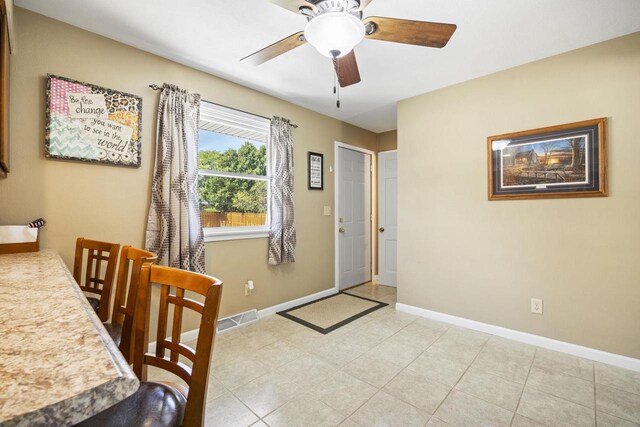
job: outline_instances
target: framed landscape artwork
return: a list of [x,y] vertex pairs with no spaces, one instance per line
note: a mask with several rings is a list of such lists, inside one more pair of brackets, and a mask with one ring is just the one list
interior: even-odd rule
[[51,158],[109,164],[123,166],[139,167],[141,163],[141,127],[142,97],[58,76],[47,75],[46,131],[45,150],[46,157]]
[[488,200],[551,198],[607,196],[606,117],[585,121],[488,137]]

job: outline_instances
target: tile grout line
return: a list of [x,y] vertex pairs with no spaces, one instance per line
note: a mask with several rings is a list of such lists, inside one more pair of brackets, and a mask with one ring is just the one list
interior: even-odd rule
[[[474,398],[491,405],[506,410],[515,414],[515,410],[512,410],[504,407],[496,403],[489,401],[470,392],[457,389],[458,392],[468,395]],[[508,379],[496,373],[486,371],[485,373],[489,375],[494,376],[502,380],[520,385],[524,387],[524,383],[519,383],[515,381]],[[462,379],[466,373],[471,367],[475,361],[475,357],[474,359],[462,375],[458,381],[453,387],[455,388]],[[491,334],[486,334],[490,336],[486,343],[493,337],[498,337]],[[439,381],[429,377],[435,381],[444,385],[448,385]],[[478,353],[477,357],[481,353]],[[522,392],[519,394],[522,395]],[[483,347],[484,350],[484,344]],[[463,328],[466,329],[468,328]],[[534,350],[535,352],[535,347]]]
[[[262,421],[262,418],[257,414],[249,407],[246,404],[246,403],[235,394],[232,389],[229,388],[221,382],[217,380],[215,381],[218,381],[225,391],[235,398],[245,407],[253,414],[257,417],[259,421]],[[239,388],[253,381],[253,379],[245,384],[242,385],[236,388]],[[213,377],[213,369],[210,374],[211,378],[210,379],[214,378]],[[222,395],[212,400],[214,400],[222,396],[225,394],[224,393]],[[205,409],[206,407],[206,402],[205,404]],[[206,408],[205,410],[205,415],[206,413]]]
[[[303,351],[303,354],[294,359],[274,368],[265,365],[269,370],[268,372],[245,383],[235,388],[239,389],[268,374],[273,373],[284,366],[291,363],[296,361],[307,355],[312,355],[305,350],[298,347],[293,344],[292,345],[302,351]],[[286,404],[296,398],[294,397],[284,402],[269,412],[263,417],[261,417],[254,411],[238,396],[234,393],[233,389],[227,389],[231,394],[254,414],[258,417],[258,419],[268,425],[268,424],[264,419],[279,409]],[[275,342],[286,342],[283,338]],[[223,387],[227,387],[223,385]]]
[[[525,389],[526,388],[529,376],[535,362],[538,350],[534,345],[534,354],[526,377],[525,380],[519,399],[513,414],[511,423],[510,424],[512,427],[514,420],[515,422],[515,417],[520,406]],[[536,422],[540,422],[538,421],[536,420]]]
[[[619,387],[608,384],[602,383],[601,382],[597,384],[607,387],[626,393],[636,396],[640,396],[640,393],[633,392]],[[596,384],[595,381],[594,384]]]
[[[551,396],[555,398],[574,405],[580,406],[583,408],[589,409],[590,410],[594,409],[583,404],[568,399],[562,396],[559,396],[555,394],[551,391],[545,390],[540,389],[534,386],[529,386],[533,389],[541,393]],[[583,381],[587,381],[589,380],[585,380]],[[595,387],[595,382],[594,385]]]
[[[514,420],[522,397],[524,389],[527,385],[528,378],[533,366],[537,352],[540,349],[536,346],[532,346],[535,351],[533,360],[528,372],[527,377],[523,386],[523,391],[522,391],[515,412],[494,403],[489,402],[482,398],[469,393],[464,393],[485,402],[514,413]],[[577,405],[587,409],[593,409],[581,403],[575,402],[566,398],[545,390],[541,390],[533,386],[529,386],[533,389],[542,393],[571,404]],[[586,379],[568,374],[558,370],[541,367],[536,367],[539,369],[551,371],[569,376],[576,379],[581,379],[584,381],[588,381]],[[496,374],[490,373],[489,374],[508,381],[512,381]],[[626,391],[615,387],[610,387],[620,391]],[[601,411],[610,415],[614,415],[605,411]],[[542,422],[535,420],[537,422],[544,425]],[[617,419],[621,417],[616,415]],[[488,334],[493,337],[494,335]],[[593,383],[595,387],[595,382],[593,382]],[[624,418],[620,418],[625,420]]]
[[[261,421],[264,421],[262,417],[261,417],[250,408],[240,397],[235,394],[233,390],[229,389],[226,390],[234,397],[244,406]],[[238,387],[236,388],[238,389],[249,383],[253,382],[255,379],[251,381],[250,381],[245,384]],[[257,379],[261,377],[256,378]]]
[[436,412],[440,409],[451,393],[460,382],[470,368],[485,348],[491,336],[489,333],[490,336],[483,344],[481,348],[473,359],[462,374],[456,383],[454,384],[445,397],[440,403],[435,410],[432,415],[432,417],[435,416]]
[[[392,381],[398,375],[419,357],[423,354],[448,331],[451,327],[447,327],[437,339],[430,344],[418,355],[406,366],[403,368],[386,383],[381,387],[374,386],[371,384],[358,378],[357,379],[375,387],[377,390],[373,395],[364,402],[349,415],[346,419],[348,419],[367,403],[375,396],[381,391],[383,391],[384,387]],[[391,338],[414,322],[418,320],[417,318],[410,322],[398,331],[386,339]],[[401,399],[398,399],[420,411],[427,412]],[[429,417],[429,420],[433,415],[432,413]],[[393,394],[392,397],[397,398]],[[359,424],[352,420],[350,420],[357,424]],[[394,312],[398,313],[397,312],[394,308]]]
[[[344,419],[348,419],[354,414],[367,403],[376,395],[381,391],[383,391],[383,388],[390,382],[401,372],[406,368],[406,366],[391,379],[381,387],[378,387],[371,384],[367,382],[356,377],[353,377],[368,384],[376,388],[378,390],[377,391],[357,408],[350,414]],[[413,323],[418,319],[416,318],[411,322],[406,325],[398,331],[387,338],[388,339],[395,335],[408,326]],[[351,420],[351,421],[355,422],[356,421]],[[416,358],[420,356],[418,354],[418,356]],[[423,350],[426,351],[427,349]],[[362,356],[357,356],[359,357],[363,356],[361,355]],[[431,345],[430,343],[429,347]],[[342,369],[339,370],[342,371]],[[394,311],[395,313],[395,308]],[[371,349],[367,350],[368,351]],[[355,360],[358,358],[354,359]],[[349,362],[350,363],[353,361]],[[411,363],[414,361],[410,362]],[[382,341],[385,341],[386,339],[385,340]]]
[[[460,378],[445,397],[441,403],[442,404],[451,391],[455,388],[462,379],[467,372],[471,367],[486,345],[491,338],[497,336],[490,334],[486,334],[490,336],[483,345],[482,347],[461,376]],[[459,389],[455,389],[459,392],[470,396],[481,401],[494,406],[498,408],[506,410],[506,411],[513,412],[512,420],[515,416],[515,410],[513,411],[511,409],[505,408],[495,403],[488,401],[481,397],[475,395],[468,392],[463,391]],[[495,376],[503,380],[513,382],[519,384],[514,381],[509,380],[498,375],[493,373],[487,372],[490,375]],[[437,337],[439,338],[427,347],[418,357],[428,350],[433,344],[441,338]],[[428,377],[435,381],[448,387],[448,385],[441,382],[430,377]],[[416,407],[410,403],[400,399],[402,401],[420,410],[422,409]],[[530,366],[529,371],[530,371],[533,364],[533,360]],[[445,334],[450,328],[446,330],[441,336]],[[534,347],[534,358],[536,349]],[[435,417],[435,411],[434,413],[431,417]],[[417,359],[416,357],[411,363]],[[522,396],[522,391],[519,395]],[[524,384],[522,384],[523,388],[524,390]],[[387,384],[392,381],[391,379]],[[462,329],[467,329],[466,327]],[[440,404],[436,410],[439,408]],[[396,376],[400,374],[398,373]],[[528,379],[528,374],[527,377]],[[526,379],[525,382],[526,384]]]
[[[597,415],[598,411],[597,406],[597,398],[596,367],[596,363],[594,362],[593,370],[594,398],[594,409],[595,413],[596,427],[597,427],[598,423],[598,419]],[[636,422],[622,417],[617,414],[613,414],[605,410],[601,410],[601,412],[616,418],[634,423]],[[605,384],[601,384],[614,389],[620,391],[635,395],[637,394],[620,388]]]
[[[377,390],[372,396],[367,399],[353,411],[348,415],[345,418],[341,423],[348,419],[359,426],[360,424],[349,418],[353,415],[376,395],[382,390],[382,389],[354,376],[358,380],[363,382],[373,387]],[[353,362],[355,360],[362,356],[373,347],[371,347],[364,353],[358,356],[352,360],[346,363],[347,365]],[[382,340],[383,343],[385,340],[390,338],[396,334],[401,331],[397,331],[397,332],[393,334],[389,337]],[[411,322],[399,330],[406,328],[410,324],[416,321],[416,319]],[[343,365],[338,371],[343,373],[343,368],[347,366]],[[364,326],[363,325],[353,331],[356,331]],[[345,372],[347,375],[351,374]],[[381,343],[376,343],[377,345]],[[396,312],[395,310],[394,308],[394,312]]]
[[[555,398],[571,404],[579,406],[587,409],[596,411],[595,404],[593,409],[580,403],[575,402],[560,396],[558,396],[551,392],[545,390],[541,390],[535,387],[531,386],[531,388],[541,393],[551,396]],[[582,378],[571,376],[574,378],[582,379],[585,381],[589,381]],[[538,349],[536,346],[536,355]],[[595,375],[595,366],[594,368],[594,377]],[[593,383],[595,389],[595,380]],[[540,421],[534,420],[537,422],[541,423]],[[525,389],[527,385],[525,382]],[[595,391],[594,393],[594,400],[595,398]],[[537,368],[545,370],[539,367]],[[554,370],[556,372],[562,372]],[[567,374],[565,375],[572,376]],[[615,416],[619,418],[621,417]],[[527,378],[528,381],[528,375]],[[523,391],[524,394],[524,388]]]
[[636,420],[631,420],[627,418],[623,418],[623,416],[616,414],[603,410],[600,411],[600,412],[608,415],[614,418],[629,422],[633,424],[639,425],[638,424]]
[[[512,410],[504,407],[496,403],[491,402],[468,391],[457,389],[458,392],[467,395],[483,402],[504,410],[511,412],[515,414],[515,410]],[[481,371],[484,373],[491,376],[497,377],[498,379],[513,383],[518,385],[522,385],[524,389],[524,384],[519,383],[505,378],[492,372],[486,371]],[[471,364],[467,369],[467,370],[471,368]],[[457,384],[462,380],[462,376]],[[465,372],[466,375],[466,369]]]

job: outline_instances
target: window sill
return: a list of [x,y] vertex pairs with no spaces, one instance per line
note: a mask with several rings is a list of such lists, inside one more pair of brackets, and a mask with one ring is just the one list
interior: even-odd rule
[[224,231],[209,231],[205,229],[204,232],[204,241],[207,242],[225,241],[232,240],[252,239],[263,238],[268,238],[269,234],[268,230],[256,230]]

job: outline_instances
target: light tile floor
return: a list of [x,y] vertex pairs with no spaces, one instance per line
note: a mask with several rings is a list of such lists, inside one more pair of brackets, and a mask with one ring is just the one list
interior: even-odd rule
[[325,336],[277,315],[265,318],[254,324],[218,335],[216,340],[207,406],[207,426],[370,426],[596,426],[640,426],[640,374],[622,369],[394,311],[396,288],[367,284],[349,290],[355,294],[385,302],[389,305]]

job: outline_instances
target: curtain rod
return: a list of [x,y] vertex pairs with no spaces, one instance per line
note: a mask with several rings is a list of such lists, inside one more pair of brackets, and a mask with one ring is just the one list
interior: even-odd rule
[[[226,108],[232,109],[232,110],[244,113],[251,114],[255,116],[263,118],[267,120],[271,120],[270,118],[246,111],[223,105],[210,101],[202,99],[205,101],[205,102]],[[163,88],[155,84],[150,84],[149,87],[154,90],[160,90]],[[298,128],[298,124],[290,123],[290,125],[294,128]]]

